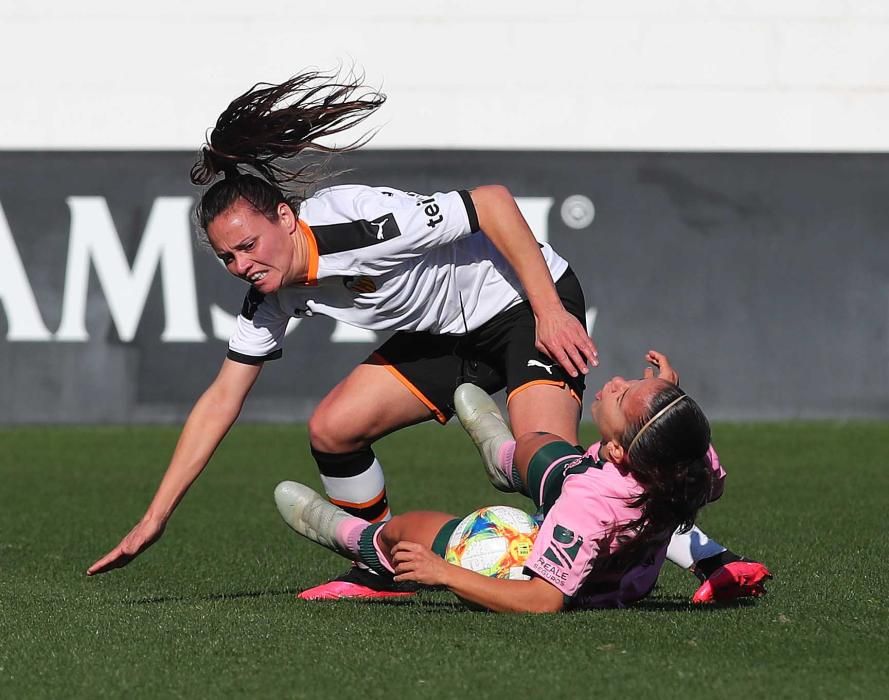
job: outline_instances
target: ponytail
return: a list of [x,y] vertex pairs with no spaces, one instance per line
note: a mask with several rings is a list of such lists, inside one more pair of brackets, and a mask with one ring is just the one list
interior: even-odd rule
[[285,185],[309,186],[317,180],[320,163],[304,163],[293,171],[281,163],[309,151],[331,154],[348,152],[361,147],[372,137],[372,131],[343,146],[328,146],[318,142],[360,124],[385,103],[385,95],[364,85],[362,76],[350,75],[341,80],[338,73],[306,71],[280,84],[259,83],[233,101],[220,115],[190,172],[191,181],[197,185],[209,185],[220,173],[226,177],[206,191],[196,210],[196,220],[204,231],[211,220],[241,197],[266,216],[274,220],[277,204],[285,200],[298,212],[298,198],[287,197],[283,191]]

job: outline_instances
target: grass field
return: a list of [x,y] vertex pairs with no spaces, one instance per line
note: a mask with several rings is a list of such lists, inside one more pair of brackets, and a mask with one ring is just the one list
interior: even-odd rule
[[[652,598],[634,609],[540,616],[504,616],[466,611],[447,593],[425,593],[413,600],[388,604],[304,603],[293,594],[344,569],[343,560],[293,535],[279,519],[270,493],[285,477],[318,485],[302,428],[240,426],[235,429],[171,521],[163,540],[127,568],[91,580],[82,575],[88,564],[113,546],[143,512],[176,440],[175,428],[21,429],[0,431],[0,697],[217,697],[250,696],[303,698],[692,697],[885,697],[889,674],[888,624],[889,423],[716,425],[714,440],[730,473],[725,497],[702,514],[701,525],[728,546],[768,563],[776,575],[765,600],[730,607],[697,609],[687,604],[697,581],[669,564]],[[482,504],[523,502],[489,488],[472,448],[458,427],[421,426],[387,438],[378,445],[395,510],[422,508],[464,513]]]

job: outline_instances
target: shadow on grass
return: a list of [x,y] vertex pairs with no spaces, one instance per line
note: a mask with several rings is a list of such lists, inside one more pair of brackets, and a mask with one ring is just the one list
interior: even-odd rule
[[468,609],[458,601],[449,601],[433,600],[421,597],[416,597],[412,598],[390,599],[376,599],[354,602],[366,605],[383,606],[404,606],[411,605],[419,609],[424,612],[464,612]]
[[756,605],[756,598],[742,598],[709,604],[693,604],[688,598],[680,597],[664,597],[662,598],[649,598],[627,607],[630,609],[645,612],[678,612],[685,611],[693,613],[708,613],[723,609],[744,608]]
[[218,601],[280,596],[285,595],[295,596],[302,589],[294,588],[289,589],[217,593],[199,596],[148,596],[132,599],[125,599],[121,602],[130,605],[141,605],[175,603],[190,603],[200,601]]
[[[745,608],[755,606],[758,601],[754,598],[745,598],[705,605],[693,605],[687,597],[660,597],[645,599],[628,607],[627,609],[646,613],[687,612],[696,614],[709,613],[723,609]],[[456,600],[448,601],[427,598],[422,591],[420,595],[400,598],[370,599],[354,599],[307,601],[313,604],[351,604],[381,607],[392,607],[413,606],[425,612],[440,613],[485,612],[472,610]],[[122,600],[125,605],[142,605],[176,603],[192,603],[200,601],[220,601],[282,596],[294,596],[302,590],[296,587],[287,589],[217,593],[200,596],[151,596]],[[578,610],[574,612],[591,612],[588,610]]]
[[[123,600],[122,603],[132,606],[176,603],[192,603],[204,601],[221,601],[280,596],[286,595],[295,597],[302,589],[298,588],[287,588],[289,589],[219,593],[195,596],[187,595],[170,595],[148,596]],[[463,611],[467,609],[458,601],[443,601],[426,598],[421,595],[401,598],[371,599],[352,599],[305,601],[306,603],[327,605],[344,604],[363,605],[381,607],[396,607],[409,605],[432,611]]]
[[[702,605],[694,605],[687,598],[671,598],[647,599],[626,608],[629,610],[650,613],[679,612],[688,612],[693,614],[710,613],[721,609],[744,608],[756,605],[756,600],[752,598],[738,599],[721,603]],[[314,601],[329,604],[335,604],[345,602],[358,605],[398,607],[403,606],[412,606],[422,613],[445,613],[490,612],[483,610],[473,610],[456,600],[445,601],[426,598],[422,596],[387,599],[373,599],[342,601]],[[570,612],[587,613],[597,612],[590,609],[580,609]]]

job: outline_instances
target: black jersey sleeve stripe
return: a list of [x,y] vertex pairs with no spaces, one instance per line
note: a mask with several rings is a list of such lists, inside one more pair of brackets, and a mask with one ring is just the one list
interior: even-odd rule
[[471,232],[476,232],[480,230],[480,227],[476,210],[470,194],[467,190],[459,190],[459,194],[461,197],[465,206],[469,220],[470,228]]
[[279,349],[265,356],[254,356],[242,354],[230,349],[229,349],[226,355],[227,358],[240,363],[250,365],[258,365],[268,361],[279,359],[282,355],[282,349]]
[[399,236],[401,232],[395,217],[393,213],[388,213],[371,220],[360,219],[342,223],[314,225],[311,228],[315,238],[319,255],[324,255],[371,246]]

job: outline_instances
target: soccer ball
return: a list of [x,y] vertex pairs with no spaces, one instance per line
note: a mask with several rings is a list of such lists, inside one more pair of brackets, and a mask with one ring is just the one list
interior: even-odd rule
[[531,578],[523,573],[523,565],[532,550],[538,527],[532,516],[516,508],[505,506],[489,506],[478,510],[464,518],[455,529],[448,542],[445,557],[446,561],[489,577],[516,580],[527,580]]

